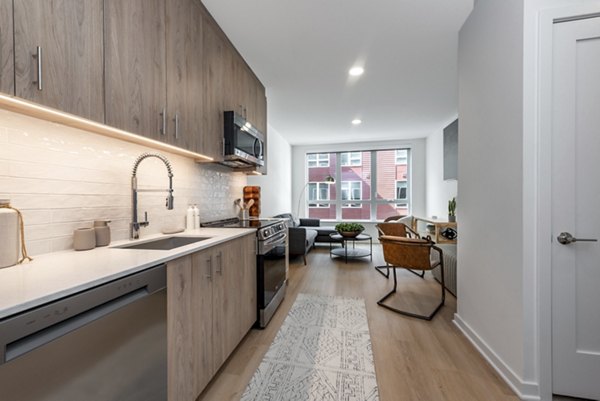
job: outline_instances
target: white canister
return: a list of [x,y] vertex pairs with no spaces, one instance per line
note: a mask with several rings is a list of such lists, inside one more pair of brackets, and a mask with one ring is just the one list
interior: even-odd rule
[[[12,266],[17,264],[19,260],[20,242],[18,213],[14,210],[6,208],[0,208],[0,268]],[[6,199],[0,199],[0,206],[8,206],[11,202]]]

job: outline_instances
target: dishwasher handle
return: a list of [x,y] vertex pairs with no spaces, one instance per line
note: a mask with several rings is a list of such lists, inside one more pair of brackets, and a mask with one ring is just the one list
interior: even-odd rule
[[138,300],[153,294],[166,288],[166,265],[163,264],[99,286],[0,321],[0,365],[10,361],[128,305]]

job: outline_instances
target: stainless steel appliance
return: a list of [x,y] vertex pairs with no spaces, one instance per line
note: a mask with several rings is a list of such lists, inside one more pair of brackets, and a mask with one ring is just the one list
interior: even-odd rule
[[166,291],[166,265],[160,265],[0,320],[0,399],[26,401],[73,401],[77,400],[96,401],[148,400],[165,401],[167,396]]
[[220,163],[230,167],[239,168],[255,167],[264,165],[264,151],[265,139],[264,134],[260,132],[249,122],[239,115],[230,110],[224,113],[224,160]]
[[256,228],[257,242],[257,326],[264,329],[285,297],[286,283],[287,229],[286,223],[280,219],[255,219],[241,220],[237,218],[228,219],[204,223],[201,226],[206,227],[243,228]]

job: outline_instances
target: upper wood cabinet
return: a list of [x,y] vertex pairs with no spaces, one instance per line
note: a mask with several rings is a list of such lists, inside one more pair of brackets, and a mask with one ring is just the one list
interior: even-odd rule
[[227,99],[230,95],[231,87],[228,54],[231,50],[226,38],[216,23],[204,9],[203,32],[203,86],[202,91],[203,97],[202,148],[206,154],[218,160],[222,160],[223,156],[224,124],[224,113],[226,109]]
[[0,92],[14,94],[14,63],[13,40],[13,9],[12,0],[0,0]]
[[202,6],[195,0],[107,0],[106,35],[107,39],[106,70],[107,124],[172,144],[179,147],[214,157],[212,153],[205,151],[202,140],[203,130],[203,61],[204,57],[202,36],[203,32]]
[[203,61],[204,57],[203,42],[203,24],[202,11],[199,0],[167,0],[166,14],[167,18],[167,32],[166,54],[167,76],[166,86],[167,92],[167,108],[169,119],[169,126],[167,134],[167,141],[174,145],[213,157],[212,149],[208,150],[204,148],[201,140],[204,130],[203,123]]
[[[104,122],[103,79],[103,0],[58,0],[50,1],[28,0],[14,1],[14,9],[15,95],[45,105],[100,122]],[[2,71],[6,67],[3,62]]]
[[267,101],[265,93],[265,89],[257,78],[256,83],[257,88],[256,95],[254,102],[256,108],[255,113],[255,117],[256,119],[255,124],[259,130],[266,135],[267,133]]
[[203,146],[211,157],[222,156],[223,136],[223,111],[233,111],[241,115],[266,135],[266,104],[265,89],[207,10],[203,7],[204,17],[203,25],[204,77],[204,95]]
[[213,18],[199,0],[18,0],[0,0],[0,91],[11,94],[73,114],[101,122],[123,130],[158,140],[211,157],[215,161],[223,160],[223,112],[232,110],[242,115],[266,135],[266,106],[265,89]]
[[168,118],[166,111],[166,68],[165,45],[165,0],[105,0],[105,70],[106,124],[151,138],[162,140],[166,133]]

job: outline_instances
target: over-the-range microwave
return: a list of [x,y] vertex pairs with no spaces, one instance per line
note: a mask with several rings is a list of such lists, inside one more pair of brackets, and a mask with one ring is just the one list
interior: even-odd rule
[[224,114],[224,160],[221,164],[236,168],[264,166],[264,150],[265,138],[264,134],[257,130],[251,123],[247,121],[241,116],[232,111],[226,111]]

